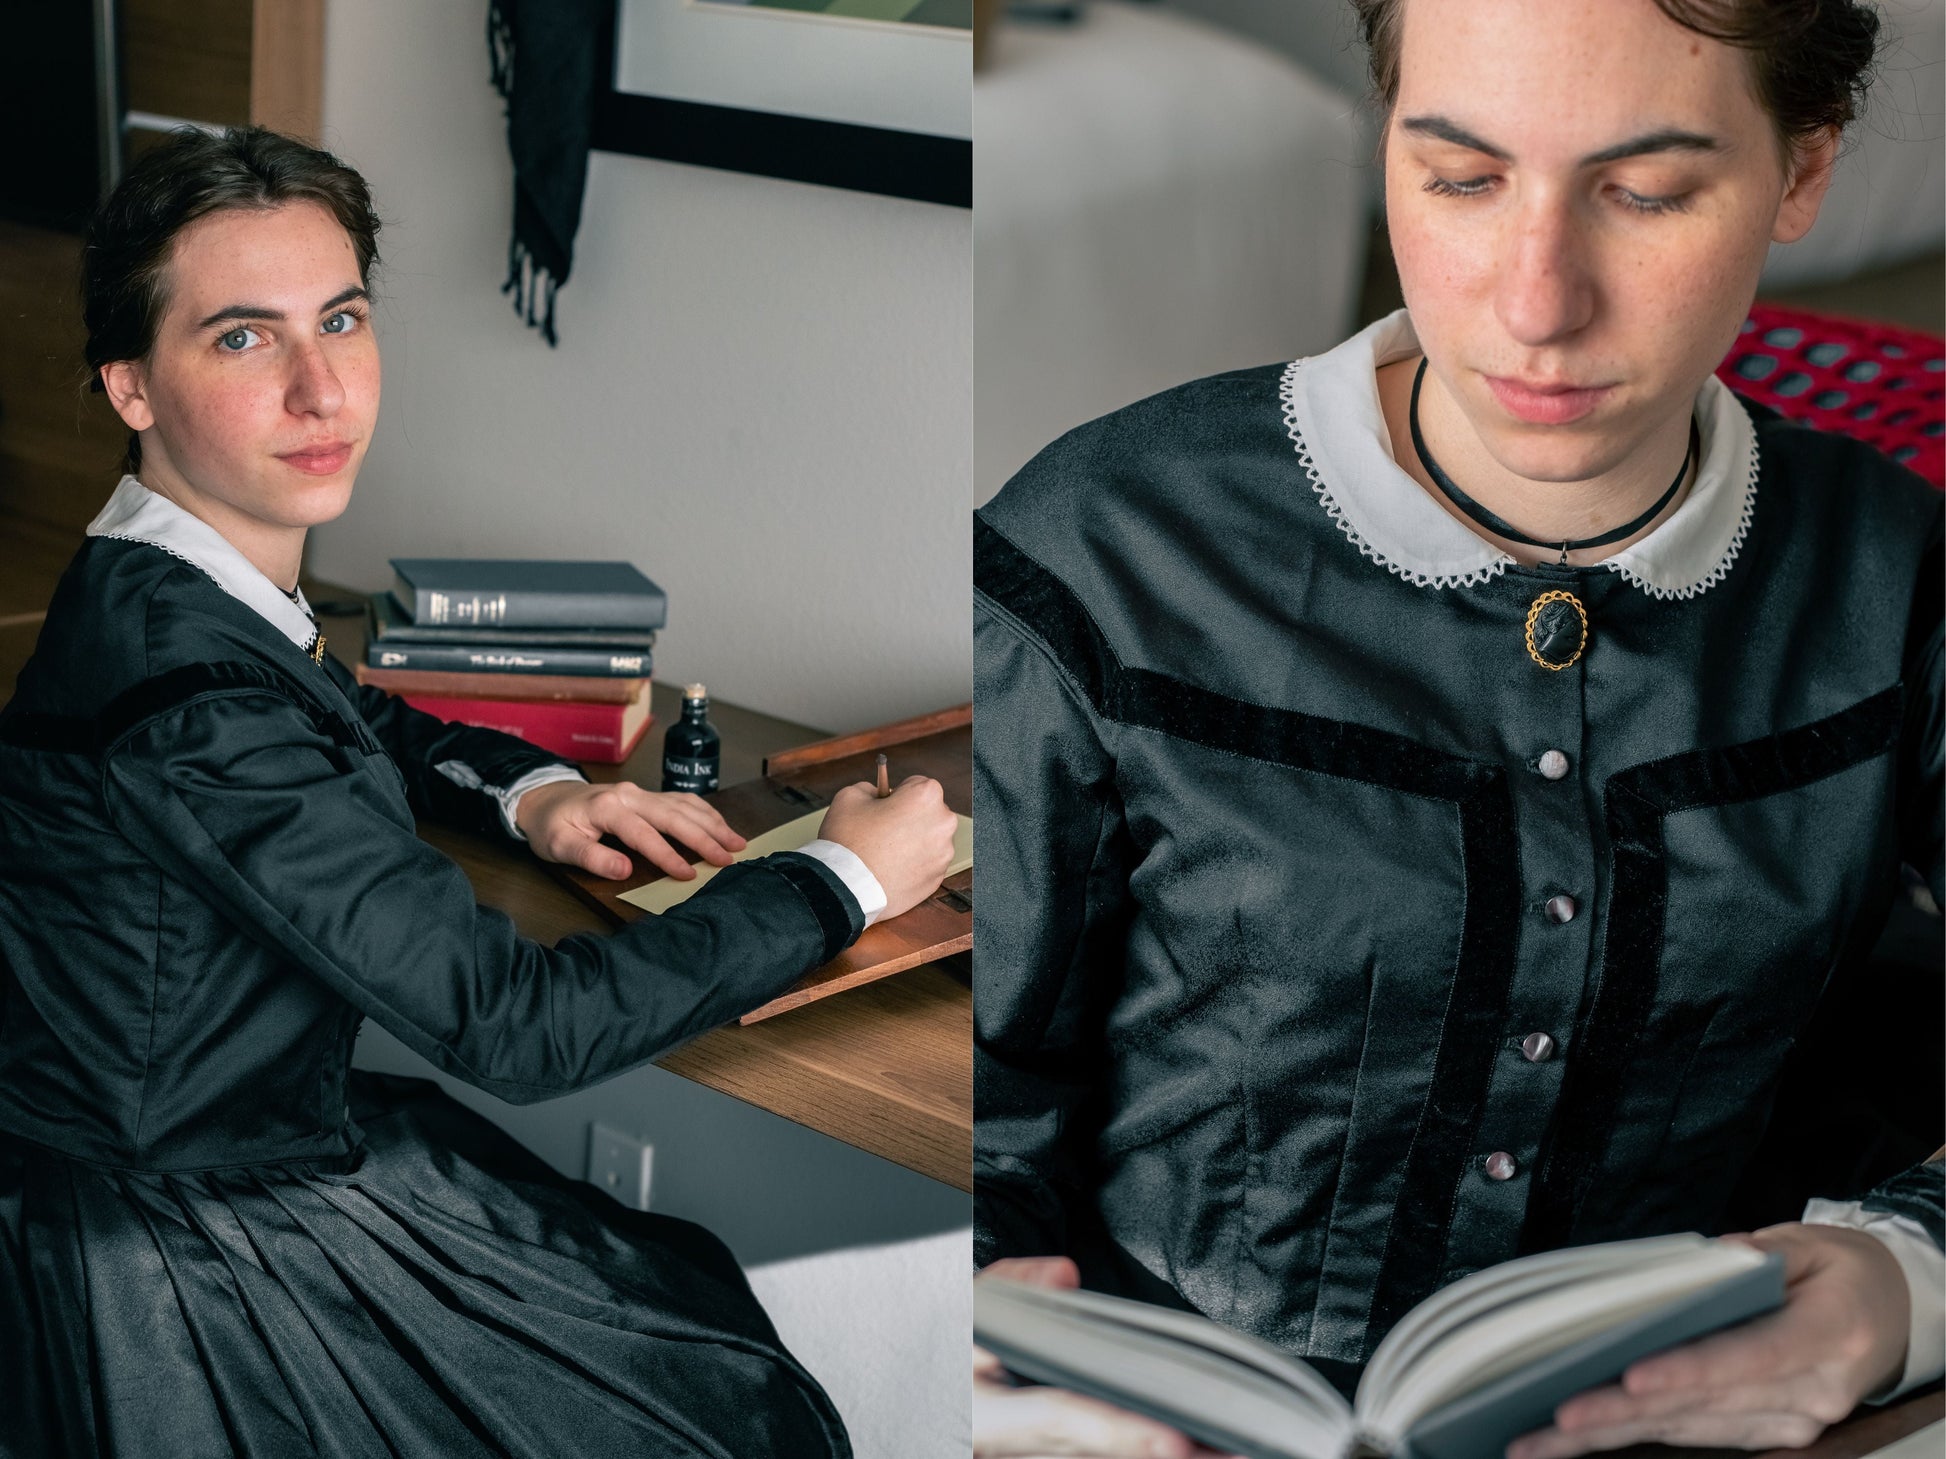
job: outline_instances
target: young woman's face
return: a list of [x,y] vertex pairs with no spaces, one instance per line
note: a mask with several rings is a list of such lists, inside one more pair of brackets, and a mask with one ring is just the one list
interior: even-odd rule
[[1753,96],[1744,53],[1675,25],[1648,0],[1407,0],[1400,43],[1400,80],[1384,148],[1389,231],[1407,304],[1431,364],[1497,462],[1529,480],[1582,481],[1611,469],[1689,408],[1691,397],[1728,349],[1751,302],[1769,242],[1795,240],[1814,220],[1828,168],[1790,171],[1770,118]]
[[119,413],[142,436],[143,476],[165,492],[177,481],[237,514],[274,527],[307,527],[336,518],[345,508],[373,430],[380,389],[379,357],[369,320],[369,306],[350,237],[322,205],[301,201],[270,210],[230,209],[201,218],[178,233],[165,271],[166,306],[150,356],[125,377],[135,393],[124,396],[113,377],[107,382]]

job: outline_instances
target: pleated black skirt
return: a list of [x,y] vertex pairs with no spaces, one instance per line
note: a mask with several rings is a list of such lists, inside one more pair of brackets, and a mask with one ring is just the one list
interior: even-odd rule
[[553,1169],[428,1082],[353,1073],[353,1110],[367,1143],[338,1170],[313,1162],[163,1175],[107,1169],[0,1136],[0,1387],[0,1457],[19,1459],[88,1454],[175,1459],[228,1454],[354,1456],[708,1456],[713,1459],[850,1455],[841,1420],[816,1382],[785,1350],[726,1247],[694,1223],[629,1210]]

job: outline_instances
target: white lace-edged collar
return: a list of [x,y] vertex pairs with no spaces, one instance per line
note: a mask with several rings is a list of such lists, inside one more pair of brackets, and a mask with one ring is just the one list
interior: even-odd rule
[[306,652],[318,633],[300,587],[295,602],[247,560],[240,551],[212,527],[163,496],[149,490],[132,475],[125,475],[103,508],[85,530],[88,535],[146,542],[194,565],[229,594],[247,605]]
[[[1420,351],[1405,309],[1376,322],[1324,355],[1295,361],[1283,373],[1281,392],[1287,429],[1322,505],[1361,553],[1418,586],[1436,588],[1472,586],[1497,576],[1516,561],[1449,515],[1395,460],[1379,402],[1375,370]],[[1648,535],[1598,564],[1658,598],[1689,598],[1722,580],[1736,559],[1753,514],[1759,462],[1755,427],[1734,394],[1712,375],[1695,398],[1702,457],[1697,475],[1681,505]]]

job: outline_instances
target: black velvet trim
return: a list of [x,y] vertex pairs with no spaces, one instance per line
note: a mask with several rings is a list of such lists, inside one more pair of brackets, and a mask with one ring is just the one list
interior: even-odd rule
[[780,853],[767,858],[764,864],[782,876],[802,895],[813,911],[823,935],[823,949],[818,965],[833,959],[853,941],[863,929],[863,913],[856,900],[832,871],[814,858],[795,853]]
[[1079,597],[976,515],[975,586],[1037,636],[1105,720],[1153,730],[1225,753],[1452,803],[1459,814],[1465,879],[1463,929],[1427,1098],[1403,1161],[1403,1181],[1368,1317],[1369,1330],[1382,1333],[1434,1289],[1443,1266],[1455,1202],[1468,1168],[1494,1062],[1502,1044],[1522,906],[1518,843],[1510,788],[1504,768],[1451,755],[1392,733],[1359,724],[1239,701],[1153,671],[1122,666]]
[[1926,1230],[1935,1244],[1946,1249],[1946,1166],[1936,1160],[1929,1160],[1898,1173],[1875,1187],[1861,1198],[1864,1209],[1885,1212],[1914,1220]]
[[306,713],[320,733],[341,747],[372,750],[355,726],[294,685],[288,678],[253,663],[226,661],[186,665],[142,681],[119,694],[92,718],[24,712],[0,715],[0,742],[25,749],[98,756],[136,725],[206,694],[242,689],[267,691],[296,705]]
[[1769,737],[1719,749],[1689,751],[1619,771],[1607,780],[1603,793],[1612,854],[1606,937],[1596,989],[1571,1043],[1552,1131],[1539,1163],[1520,1244],[1524,1251],[1547,1250],[1570,1243],[1582,1204],[1599,1169],[1637,1041],[1656,1002],[1666,911],[1665,817],[1677,811],[1753,800],[1799,788],[1886,753],[1897,744],[1903,711],[1903,686],[1896,685],[1821,720]]
[[1099,713],[1108,702],[1119,665],[1082,602],[1063,584],[976,514],[974,521],[974,587],[1013,614],[1039,637]]

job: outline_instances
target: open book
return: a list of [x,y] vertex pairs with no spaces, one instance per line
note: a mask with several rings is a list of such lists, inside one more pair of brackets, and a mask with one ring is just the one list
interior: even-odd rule
[[1641,1357],[1778,1307],[1784,1300],[1783,1259],[1743,1246],[1687,1233],[1541,1253],[1482,1270],[1435,1293],[1408,1313],[1376,1348],[1351,1404],[1303,1361],[1199,1315],[1092,1293],[987,1279],[975,1282],[975,1339],[1021,1377],[1072,1389],[1159,1419],[1216,1448],[1258,1459],[1338,1459],[1369,1450],[1414,1459],[1498,1459],[1507,1441],[1551,1422],[1554,1407],[1576,1393],[1613,1381]]

